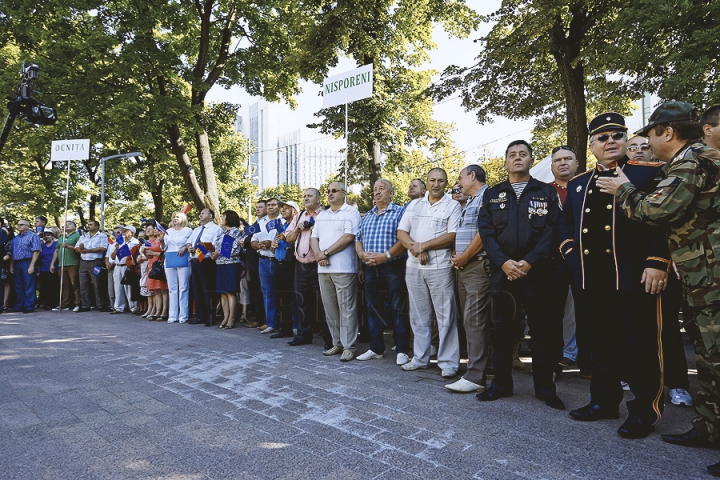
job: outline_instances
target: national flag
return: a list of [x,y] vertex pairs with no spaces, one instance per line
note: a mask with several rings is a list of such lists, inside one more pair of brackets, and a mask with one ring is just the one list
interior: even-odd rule
[[186,202],[185,201],[183,208],[182,206],[181,212],[186,215],[187,215],[192,208],[192,206]]
[[235,240],[234,238],[228,235],[224,235],[223,238],[220,251],[220,255],[226,258],[230,258]]
[[108,243],[110,244],[114,244],[116,241],[116,239],[114,235],[109,235],[108,238]]
[[131,255],[131,251],[128,245],[126,244],[119,248],[117,252],[116,253],[117,258],[122,259]]
[[164,234],[168,233],[167,232],[165,228],[156,220],[153,220],[155,225],[156,229],[160,231]]
[[119,236],[115,237],[118,244],[119,245],[123,245],[125,241],[124,238],[124,237],[121,233]]
[[205,256],[209,256],[210,252],[207,248],[206,248],[204,243],[201,243],[196,246],[196,251],[198,260],[201,262],[204,260]]
[[281,218],[277,218],[267,222],[266,227],[267,232],[269,232],[273,230],[277,230],[278,232],[282,232],[283,230],[283,225],[282,220]]
[[258,223],[257,222],[253,224],[254,225],[244,227],[244,235],[249,236],[260,232],[260,227]]

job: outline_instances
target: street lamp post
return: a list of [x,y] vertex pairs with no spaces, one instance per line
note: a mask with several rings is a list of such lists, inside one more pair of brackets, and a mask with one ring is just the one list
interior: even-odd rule
[[118,154],[102,158],[100,159],[101,167],[101,174],[102,178],[101,185],[101,213],[100,230],[104,231],[105,203],[105,162],[112,159],[119,158],[124,158],[139,157],[141,154],[141,152],[130,152],[132,153]]
[[7,207],[12,206],[18,206],[27,205],[28,203],[27,201],[24,201],[20,202],[14,202],[7,204],[3,205],[3,218],[7,219]]

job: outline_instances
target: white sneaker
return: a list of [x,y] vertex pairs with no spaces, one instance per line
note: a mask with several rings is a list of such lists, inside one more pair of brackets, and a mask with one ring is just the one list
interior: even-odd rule
[[628,383],[623,381],[621,381],[621,385],[623,390],[626,391],[630,391],[630,388]]
[[178,323],[178,320],[174,319],[169,319],[168,318],[167,323]]
[[444,387],[451,391],[461,393],[467,393],[486,390],[483,386],[469,381],[463,378],[451,384],[446,384]]
[[76,312],[80,312],[80,308],[81,307],[78,306],[74,307],[72,311],[78,313]]
[[181,324],[185,324],[189,321],[187,320],[180,320],[179,323]]
[[349,349],[344,349],[340,359],[341,362],[347,362],[352,360],[356,357],[353,351]]
[[356,357],[356,360],[360,361],[364,361],[383,358],[383,354],[377,354],[372,351],[373,350],[369,350],[364,353]]
[[394,346],[390,349],[393,351],[396,351],[396,346]]
[[437,354],[437,348],[433,345],[431,345],[430,348],[430,356],[436,356]]
[[441,374],[442,378],[451,378],[457,375],[457,370],[455,369],[450,368],[448,369],[442,369],[442,370]]
[[273,327],[267,327],[267,328],[261,331],[260,333],[262,334],[266,334],[275,332],[277,330]]
[[396,364],[401,366],[406,364],[411,361],[410,360],[409,356],[407,354],[403,353],[398,353],[396,359]]
[[297,331],[297,329],[293,329],[293,335],[296,336],[297,336],[298,329]]
[[413,360],[403,365],[402,366],[401,368],[406,371],[413,371],[419,369],[426,369],[428,365],[423,365],[419,363],[415,362],[414,358]]
[[329,349],[323,351],[323,355],[328,356],[339,354],[343,351],[342,347],[335,345],[337,346],[334,346]]
[[679,389],[671,389],[670,392],[671,402],[675,405],[681,405],[686,407],[690,407],[694,404],[691,395],[686,390],[678,388]]
[[68,311],[71,309],[67,308],[56,307],[52,309],[53,312]]

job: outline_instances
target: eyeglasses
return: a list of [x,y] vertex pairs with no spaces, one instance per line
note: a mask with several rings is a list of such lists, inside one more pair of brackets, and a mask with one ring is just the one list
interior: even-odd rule
[[611,136],[613,140],[619,140],[625,137],[625,132],[615,132],[617,133],[609,134],[603,134],[599,135],[594,139],[602,142],[606,142]]
[[15,225],[18,226],[24,226],[28,227],[31,225],[23,223],[19,223]]
[[554,148],[553,149],[551,154],[553,155],[562,149],[563,150],[567,150],[573,153],[575,153],[574,151],[570,146],[566,145],[562,145]]
[[344,190],[340,189],[328,189],[327,193],[330,194],[334,194],[340,192],[344,192]]
[[462,193],[462,188],[460,187],[454,187],[456,188],[452,188],[451,192],[453,193],[451,194],[458,194]]
[[648,144],[642,144],[638,145],[632,145],[627,147],[628,152],[636,152],[638,149],[644,152],[645,151],[649,150],[649,148],[650,148]]

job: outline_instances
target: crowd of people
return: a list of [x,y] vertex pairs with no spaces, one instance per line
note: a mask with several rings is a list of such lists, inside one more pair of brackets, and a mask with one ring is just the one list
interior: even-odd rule
[[[565,410],[554,381],[562,369],[578,364],[581,376],[590,379],[588,404],[569,411],[575,421],[618,419],[624,388],[635,396],[627,403],[628,415],[617,431],[624,438],[643,438],[650,434],[663,414],[666,385],[673,404],[692,406],[681,327],[695,344],[700,391],[695,397],[696,417],[688,433],[661,436],[667,442],[688,446],[720,446],[719,338],[720,303],[720,107],[711,107],[700,117],[692,104],[671,101],[658,107],[645,127],[631,138],[621,114],[601,113],[589,123],[590,147],[598,166],[580,173],[574,149],[562,144],[551,151],[553,181],[545,184],[529,175],[534,161],[531,144],[522,140],[510,142],[505,153],[506,181],[489,188],[481,165],[467,165],[451,185],[444,169],[432,168],[425,179],[413,179],[408,188],[409,204],[394,204],[395,184],[380,178],[373,186],[373,209],[362,214],[346,200],[346,186],[337,181],[328,185],[326,207],[321,206],[322,193],[313,187],[304,191],[303,206],[276,197],[257,201],[254,224],[228,209],[219,215],[207,208],[200,212],[196,228],[189,227],[185,211],[174,212],[169,226],[158,221],[146,221],[139,230],[127,223],[105,233],[91,220],[82,235],[71,220],[61,230],[46,226],[47,219],[39,215],[33,232],[27,219],[2,229],[4,287],[14,286],[14,310],[28,314],[37,308],[136,314],[149,320],[232,329],[240,325],[295,346],[311,344],[316,335],[323,339],[323,356],[339,355],[342,362],[375,360],[385,356],[390,329],[396,364],[406,372],[428,368],[434,355],[449,392],[473,393],[482,402],[513,396],[513,368],[525,368],[517,357],[519,343],[529,330],[535,396],[553,409]],[[366,326],[370,349],[357,354],[358,335]],[[0,289],[0,305],[8,310],[9,288]],[[461,355],[469,360],[459,379]],[[720,464],[708,466],[711,473],[720,474]]]

